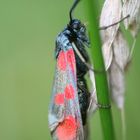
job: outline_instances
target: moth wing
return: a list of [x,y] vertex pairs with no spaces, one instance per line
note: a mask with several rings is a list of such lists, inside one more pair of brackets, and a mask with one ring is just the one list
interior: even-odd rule
[[65,47],[60,47],[62,48],[58,55],[57,59],[55,76],[54,81],[52,95],[49,111],[49,125],[52,135],[53,139],[57,140],[81,140],[84,138],[82,121],[81,116],[78,98],[77,87],[76,67],[75,57],[74,52],[72,46],[69,46],[69,48],[62,49]]

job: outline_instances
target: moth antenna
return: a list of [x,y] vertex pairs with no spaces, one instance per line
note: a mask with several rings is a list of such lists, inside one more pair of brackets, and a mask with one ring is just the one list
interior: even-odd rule
[[70,19],[70,24],[73,18],[72,17],[72,13],[75,8],[80,1],[81,0],[75,0],[71,8],[69,13]]

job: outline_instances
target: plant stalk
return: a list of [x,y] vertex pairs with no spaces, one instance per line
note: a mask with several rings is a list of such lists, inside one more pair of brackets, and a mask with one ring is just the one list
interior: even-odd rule
[[[105,70],[104,61],[103,59],[101,47],[102,45],[99,32],[98,19],[99,16],[97,15],[98,1],[96,0],[87,0],[86,3],[87,4],[86,11],[87,11],[89,24],[88,25],[90,33],[91,51],[94,68],[97,71],[102,71],[104,72],[95,73],[96,88],[97,94],[98,104],[101,105],[110,105],[109,92],[108,86],[107,77]],[[106,140],[115,140],[114,130],[113,126],[111,110],[109,107],[105,109],[101,107],[99,109],[101,122],[103,133],[103,139]]]

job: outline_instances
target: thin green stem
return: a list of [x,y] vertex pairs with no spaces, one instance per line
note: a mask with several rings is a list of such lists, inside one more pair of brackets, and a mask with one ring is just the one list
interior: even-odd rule
[[[102,54],[101,45],[102,45],[101,42],[99,33],[98,18],[99,16],[97,15],[98,5],[98,1],[96,0],[87,0],[86,2],[87,6],[87,10],[89,25],[90,36],[91,46],[91,50],[94,67],[95,70],[101,70],[105,71],[104,63]],[[97,93],[98,103],[102,105],[110,105],[109,95],[108,84],[107,79],[106,72],[101,72],[103,73],[95,73],[96,87]],[[104,109],[105,108],[101,108],[99,109],[101,121],[103,133],[103,136],[104,140],[115,140],[114,131],[112,120],[111,108],[110,110],[110,108]]]

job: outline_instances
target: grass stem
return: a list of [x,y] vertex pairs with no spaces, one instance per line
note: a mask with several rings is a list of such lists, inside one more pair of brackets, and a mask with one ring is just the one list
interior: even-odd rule
[[[96,70],[102,70],[105,72],[99,73],[95,73],[96,87],[97,93],[98,103],[102,105],[110,105],[109,93],[108,86],[107,78],[105,70],[104,64],[101,47],[102,45],[100,38],[99,31],[98,17],[100,17],[97,15],[98,5],[98,1],[96,0],[87,0],[86,3],[86,9],[88,17],[89,25],[90,36],[91,46],[91,51],[94,68]],[[115,140],[113,124],[112,119],[111,108],[107,108],[105,109],[101,107],[99,108],[101,123],[103,132],[103,136],[104,140]]]

